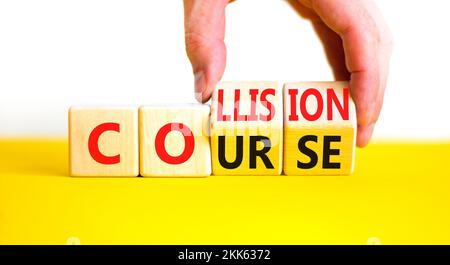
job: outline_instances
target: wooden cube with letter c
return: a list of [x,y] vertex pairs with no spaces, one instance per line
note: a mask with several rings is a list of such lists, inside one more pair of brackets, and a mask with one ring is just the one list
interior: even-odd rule
[[137,108],[129,107],[72,107],[69,111],[69,131],[70,175],[75,176],[110,177],[130,177],[139,175],[138,129],[138,112]]
[[285,111],[284,116],[284,164],[283,168],[286,175],[347,175],[352,173],[354,165],[356,134],[356,115],[355,106],[350,96],[348,82],[306,82],[302,83],[289,83],[284,86]]
[[213,159],[212,164],[214,175],[280,175],[282,170],[283,126],[282,94],[276,82],[220,82],[213,94],[211,110],[211,146]]
[[178,105],[163,105],[147,106],[139,108],[140,162],[140,174],[145,177],[194,177],[209,176],[211,173],[211,154],[209,136],[209,125],[210,107],[207,105],[195,104],[182,104]]

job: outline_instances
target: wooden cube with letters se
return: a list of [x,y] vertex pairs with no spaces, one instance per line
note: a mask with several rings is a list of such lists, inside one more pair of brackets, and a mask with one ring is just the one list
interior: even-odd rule
[[283,126],[282,92],[278,87],[277,82],[220,82],[213,94],[211,106],[211,135],[212,167],[213,175],[280,175],[282,170]]
[[348,82],[314,82],[292,83],[284,84],[284,163],[283,167],[285,175],[347,175],[353,172],[354,164],[356,137],[356,112],[354,103],[350,96]]

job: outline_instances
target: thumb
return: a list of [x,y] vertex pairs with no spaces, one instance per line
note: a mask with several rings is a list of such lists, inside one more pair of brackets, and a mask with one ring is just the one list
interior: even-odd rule
[[201,102],[208,101],[216,84],[221,78],[225,70],[226,56],[226,48],[224,43],[225,25],[225,8],[229,0],[184,0],[185,33],[186,51],[192,66],[195,78],[195,92],[197,100]]

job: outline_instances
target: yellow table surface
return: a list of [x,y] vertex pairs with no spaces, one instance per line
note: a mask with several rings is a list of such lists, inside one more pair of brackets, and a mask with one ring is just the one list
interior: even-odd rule
[[73,178],[68,176],[68,140],[46,140],[0,139],[0,244],[194,244],[402,244],[450,244],[450,142],[420,143],[373,143],[367,148],[357,150],[355,173],[350,176],[338,177],[334,176],[212,176],[200,179],[190,178]]

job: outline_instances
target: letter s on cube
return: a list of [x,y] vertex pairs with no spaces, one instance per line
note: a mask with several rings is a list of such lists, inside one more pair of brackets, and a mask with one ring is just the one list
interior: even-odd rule
[[175,104],[171,105],[160,105],[144,106],[139,109],[140,165],[140,172],[143,177],[202,177],[211,175],[211,153],[209,139],[209,122],[210,108],[208,105],[196,104]]
[[139,175],[138,129],[138,112],[137,108],[129,107],[71,107],[69,111],[69,142],[70,164],[70,175],[82,177],[134,177]]

